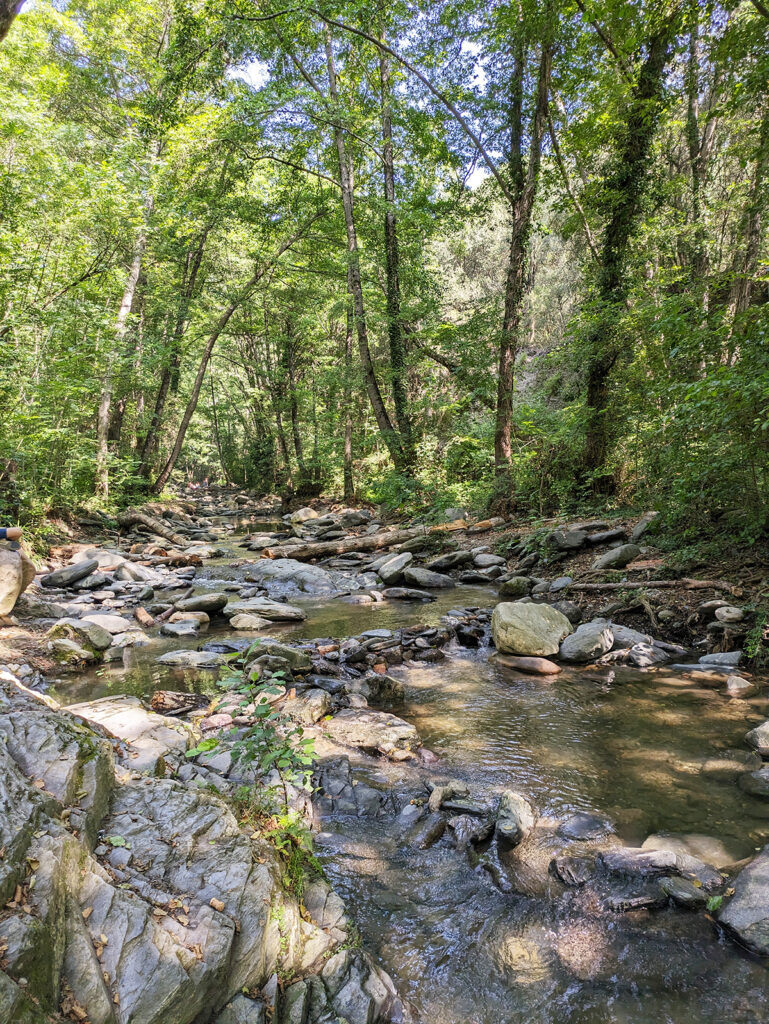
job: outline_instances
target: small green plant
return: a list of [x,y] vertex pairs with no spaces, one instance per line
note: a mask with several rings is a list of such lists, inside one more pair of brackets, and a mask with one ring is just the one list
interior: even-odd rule
[[755,609],[755,624],[748,632],[745,640],[744,649],[748,657],[755,662],[757,666],[762,667],[769,659],[769,605],[761,602]]

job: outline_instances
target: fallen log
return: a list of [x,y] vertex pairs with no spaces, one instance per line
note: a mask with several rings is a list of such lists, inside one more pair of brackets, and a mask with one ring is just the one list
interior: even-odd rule
[[156,534],[168,540],[177,547],[187,547],[190,540],[176,533],[169,527],[164,524],[162,520],[133,508],[129,508],[118,515],[118,522],[121,527],[129,528],[136,525],[144,526]]
[[687,589],[707,589],[724,590],[730,593],[735,593],[740,589],[725,581],[713,580],[699,580],[683,578],[676,580],[640,580],[631,582],[613,583],[573,583],[567,588],[571,591],[605,591],[636,590],[646,588],[668,588],[683,587]]
[[312,542],[304,544],[284,545],[271,548],[266,548],[261,551],[261,556],[273,559],[288,558],[303,560],[336,555],[352,551],[370,551],[392,546],[420,536],[425,536],[435,528],[420,527],[360,536],[349,537],[341,540]]

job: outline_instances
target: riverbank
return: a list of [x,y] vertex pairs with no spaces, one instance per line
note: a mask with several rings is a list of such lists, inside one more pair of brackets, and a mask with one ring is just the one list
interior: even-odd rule
[[[742,946],[763,955],[765,846],[769,832],[763,720],[769,716],[763,676],[745,667],[741,646],[754,624],[745,588],[725,580],[671,580],[645,534],[654,522],[569,524],[569,530],[512,534],[507,523],[452,521],[405,539],[366,510],[298,510],[292,521],[240,494],[205,494],[175,508],[142,510],[161,522],[127,524],[125,537],[88,537],[23,601],[23,621],[42,662],[16,657],[21,677],[69,707],[47,708],[6,680],[9,717],[24,738],[33,719],[48,722],[55,737],[88,727],[91,744],[110,737],[116,789],[109,798],[103,781],[73,782],[89,759],[74,754],[66,794],[30,762],[8,766],[25,774],[26,800],[44,799],[46,842],[78,842],[112,886],[144,899],[147,881],[169,899],[149,902],[141,913],[178,923],[179,906],[241,905],[244,894],[187,893],[171,846],[205,865],[221,833],[191,844],[178,823],[212,801],[229,843],[254,842],[280,884],[264,896],[276,918],[292,921],[273,959],[261,960],[241,1016],[220,1021],[324,1021],[328,1012],[360,1024],[413,1017],[435,1024],[660,1019],[670,962],[689,974],[675,989],[675,1024],[697,1003],[707,1024],[736,1011],[735,992],[765,987],[766,966],[741,956]],[[269,804],[270,768],[247,772],[232,751],[257,726],[263,701],[277,717],[279,736],[300,728],[315,750],[313,786],[281,785],[282,805]],[[344,897],[378,966],[323,908],[343,906],[323,880],[309,873],[310,900],[279,882],[287,867],[266,836],[286,810],[314,832],[317,854],[335,891]],[[6,910],[11,934],[4,969],[21,1008],[33,936],[64,942],[22,880]],[[210,972],[205,954],[193,1010],[177,988],[157,1020],[218,1020],[228,981],[212,1000],[211,976],[230,978],[236,942]],[[109,990],[115,1022],[155,1021],[130,1006],[131,975],[117,953]],[[44,733],[36,747],[59,765],[72,745]],[[66,990],[51,975],[44,993],[49,1006],[78,1020],[76,1009],[54,999]],[[23,851],[10,861],[26,880],[44,858]],[[268,923],[248,919],[249,942],[271,942]],[[261,795],[258,818],[243,810],[242,785]],[[101,803],[84,832],[79,811],[96,792]],[[102,931],[93,942],[117,951],[125,935]],[[741,1020],[764,1020],[765,1000],[757,995]],[[716,960],[721,977],[705,989],[705,965]],[[303,952],[303,923],[318,955]],[[235,860],[228,870],[242,878],[245,862]],[[233,680],[250,680],[246,701]],[[332,939],[320,948],[313,926]]]

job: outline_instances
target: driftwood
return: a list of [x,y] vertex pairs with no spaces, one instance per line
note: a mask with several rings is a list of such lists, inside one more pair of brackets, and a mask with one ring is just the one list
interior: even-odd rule
[[266,548],[261,551],[261,556],[273,559],[288,558],[303,560],[340,554],[352,551],[371,551],[396,545],[420,536],[425,536],[431,531],[422,526],[414,528],[346,538],[341,540],[312,542],[304,544],[284,545],[272,548]]
[[182,715],[194,710],[208,707],[212,698],[193,693],[160,690],[153,693],[150,703],[152,708],[155,712],[167,715]]
[[160,519],[135,509],[129,508],[118,515],[119,526],[127,528],[136,525],[144,526],[156,534],[168,540],[176,546],[185,547],[189,545],[189,539],[177,534]]
[[646,588],[668,588],[683,587],[687,589],[709,589],[724,590],[730,593],[735,593],[738,589],[725,581],[713,580],[699,580],[683,578],[676,580],[640,580],[632,582],[612,583],[571,583],[568,589],[572,591],[615,591]]

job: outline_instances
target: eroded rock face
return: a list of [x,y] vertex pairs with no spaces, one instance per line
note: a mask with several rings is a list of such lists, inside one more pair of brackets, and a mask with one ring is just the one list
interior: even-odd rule
[[733,934],[745,946],[762,956],[769,956],[769,846],[766,846],[747,867],[740,872],[733,884],[734,894],[719,915],[719,922]]
[[393,715],[368,709],[344,709],[325,723],[325,729],[334,740],[348,746],[358,747],[364,750],[392,754],[397,751],[412,751],[420,746],[420,738],[414,726]]
[[[262,1019],[262,1001],[242,995],[244,989],[254,995],[278,975],[287,980],[287,992],[304,985],[313,998],[306,1005],[329,1018],[371,1024],[399,1018],[401,1004],[390,979],[362,952],[334,954],[349,935],[343,903],[322,880],[306,889],[304,909],[282,886],[282,866],[272,846],[243,832],[229,808],[218,796],[161,776],[184,754],[186,731],[145,710],[136,699],[114,698],[79,706],[76,715],[46,705],[5,679],[0,681],[0,896],[7,907],[0,924],[3,960],[0,972],[0,1020],[23,1024],[43,1024],[70,1012],[95,1024],[198,1024],[202,1021],[249,1024]],[[152,752],[145,766],[156,774],[139,775],[142,750]],[[279,1014],[291,1003],[277,997]],[[123,741],[110,740],[107,729]]]
[[566,616],[550,606],[518,602],[503,602],[496,606],[492,615],[491,625],[492,633],[497,649],[502,652],[527,656],[545,657],[559,653],[560,642],[572,632],[572,626]]
[[264,558],[255,562],[249,569],[248,579],[264,586],[270,593],[283,594],[297,591],[314,595],[329,595],[354,586],[354,579],[352,575],[287,558],[273,560]]
[[29,558],[20,550],[10,550],[0,546],[0,615],[9,615],[14,608],[19,597],[35,578],[35,567]]

